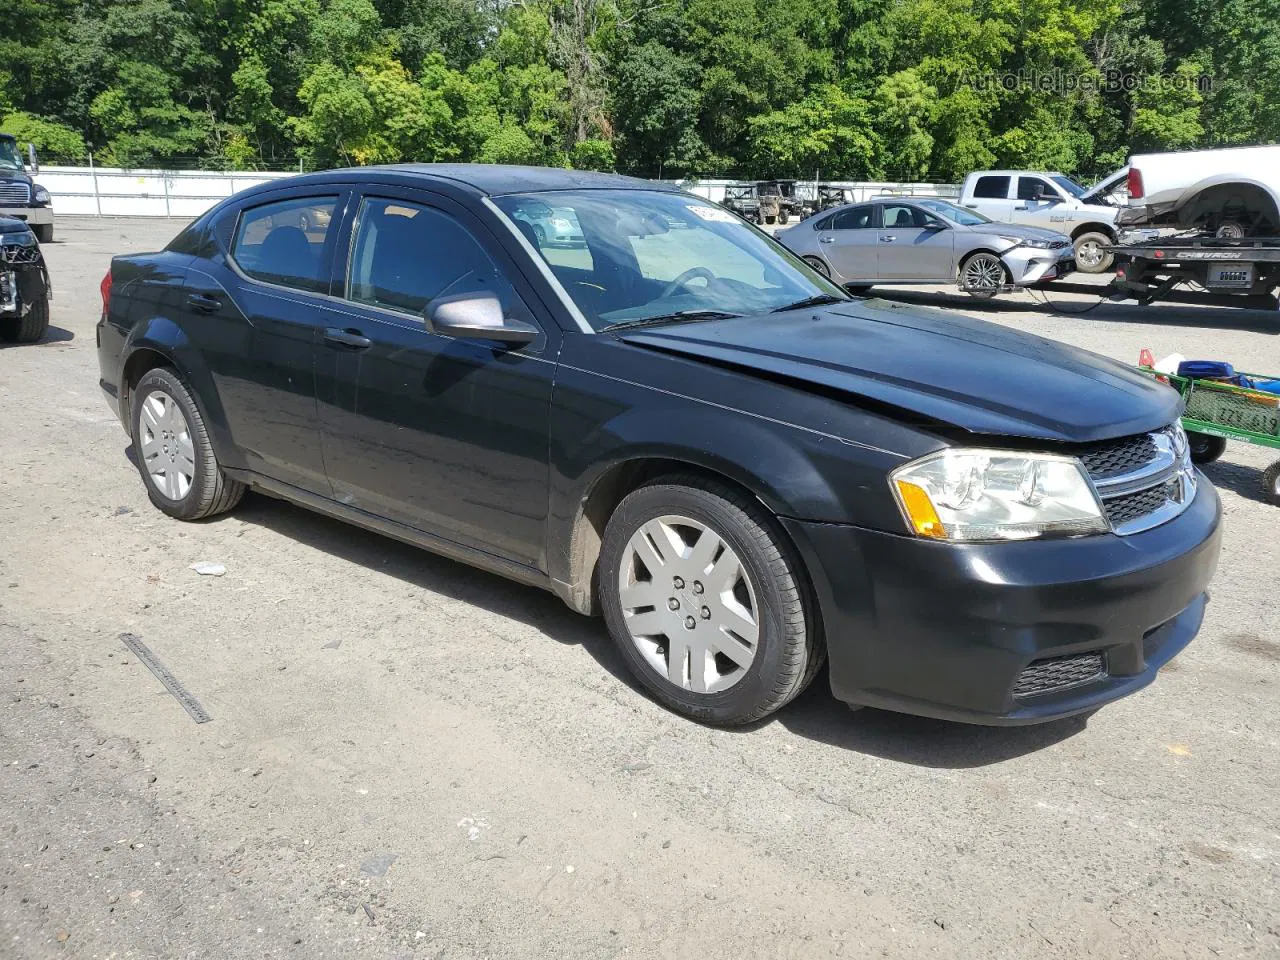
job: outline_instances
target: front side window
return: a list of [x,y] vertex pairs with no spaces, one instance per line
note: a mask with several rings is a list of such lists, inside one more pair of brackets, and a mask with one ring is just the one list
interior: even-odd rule
[[983,176],[978,178],[974,191],[974,197],[985,199],[1007,199],[1010,183],[1010,176]]
[[232,258],[244,273],[256,279],[305,291],[324,293],[328,291],[328,277],[325,271],[322,256],[330,229],[334,228],[336,197],[313,197],[284,200],[247,209],[241,213],[231,248]]
[[440,296],[468,293],[493,293],[507,305],[509,288],[496,266],[471,233],[453,217],[437,209],[394,199],[366,198],[360,207],[348,271],[347,300],[421,316],[430,301]]
[[839,288],[822,279],[784,248],[720,206],[687,194],[663,191],[605,189],[501,196],[493,200],[512,225],[528,237],[531,227],[555,211],[572,211],[572,221],[580,228],[584,247],[570,263],[546,244],[533,245],[590,324],[599,331],[615,324],[692,315],[762,313],[817,296],[848,299]]
[[1018,184],[1018,200],[1032,200],[1057,197],[1057,191],[1041,177],[1020,176]]
[[17,170],[24,170],[24,165],[23,159],[17,147],[16,141],[5,138],[0,138],[0,169]]
[[920,228],[926,226],[931,219],[925,211],[915,206],[899,204],[886,204],[883,208],[883,224],[886,229],[893,228],[905,229],[910,228]]

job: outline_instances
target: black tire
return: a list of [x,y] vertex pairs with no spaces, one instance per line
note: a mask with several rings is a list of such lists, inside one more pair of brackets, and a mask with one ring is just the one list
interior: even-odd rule
[[1188,442],[1190,455],[1193,462],[1197,464],[1206,464],[1211,463],[1219,459],[1225,451],[1228,442],[1225,438],[1213,435],[1188,431]]
[[[609,520],[602,545],[598,580],[602,607],[609,631],[633,674],[660,704],[700,722],[721,726],[736,726],[759,720],[790,702],[812,681],[826,657],[801,563],[776,523],[759,504],[723,483],[697,476],[674,475],[657,479],[624,497]],[[628,632],[620,598],[619,571],[632,534],[654,518],[671,514],[686,516],[712,529],[738,556],[757,593],[759,635],[754,658],[737,683],[716,693],[694,693],[672,683],[645,660]]]
[[[217,462],[203,418],[188,387],[174,370],[162,367],[145,372],[131,393],[131,432],[136,463],[152,503],[164,513],[177,519],[189,521],[199,520],[228,511],[238,504],[246,491],[243,484],[226,476]],[[181,498],[173,499],[161,491],[148,471],[144,461],[141,418],[145,402],[155,393],[163,393],[175,402],[185,418],[192,447],[194,468],[190,487]]]
[[1074,239],[1073,244],[1077,271],[1089,274],[1098,274],[1106,272],[1111,269],[1114,263],[1114,255],[1111,250],[1106,250],[1100,260],[1093,262],[1087,262],[1090,258],[1081,259],[1081,250],[1091,244],[1097,244],[1109,248],[1113,240],[1106,234],[1093,231],[1080,234]]
[[32,225],[31,228],[39,244],[44,244],[53,242],[53,223],[45,224]]
[[1264,496],[1268,502],[1273,505],[1280,506],[1280,459],[1270,465],[1263,474]]
[[7,318],[0,320],[0,338],[7,342],[32,343],[40,341],[47,331],[50,320],[50,311],[48,298],[44,298],[33,304],[24,316]]
[[544,247],[547,240],[545,228],[537,224],[533,224],[533,230],[537,246]]
[[829,267],[821,258],[814,256],[805,256],[803,258],[806,264],[826,279],[830,280],[831,276]]
[[788,210],[781,210],[777,218],[779,224],[784,225],[788,223],[790,218]]

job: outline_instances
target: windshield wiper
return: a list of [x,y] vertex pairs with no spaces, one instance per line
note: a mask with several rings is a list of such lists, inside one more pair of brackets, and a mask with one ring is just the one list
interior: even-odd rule
[[684,321],[706,321],[744,316],[740,313],[709,309],[690,309],[663,315],[619,322],[609,325],[605,329],[609,331],[672,323]]
[[820,294],[775,308],[770,312],[774,313],[838,303],[848,302],[849,298],[826,294]]

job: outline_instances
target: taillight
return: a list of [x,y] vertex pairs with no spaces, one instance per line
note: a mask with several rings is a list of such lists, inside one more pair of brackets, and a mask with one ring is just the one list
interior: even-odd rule
[[1128,194],[1131,199],[1141,199],[1144,195],[1144,187],[1142,173],[1138,168],[1131,167],[1128,172],[1127,185]]
[[109,311],[110,300],[112,284],[112,274],[109,268],[100,285],[100,291],[102,302],[102,320],[106,321]]

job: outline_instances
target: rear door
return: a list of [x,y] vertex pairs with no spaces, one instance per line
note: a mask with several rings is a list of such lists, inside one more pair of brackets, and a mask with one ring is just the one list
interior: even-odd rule
[[986,174],[976,178],[972,196],[966,199],[963,205],[969,209],[973,209],[998,222],[1011,222],[1013,202],[1011,198],[1015,178],[1007,174]]
[[200,332],[199,352],[211,371],[233,446],[230,463],[325,496],[328,490],[320,444],[314,369],[320,327],[329,287],[337,223],[348,196],[344,189],[313,187],[270,194],[241,209],[229,211],[225,222],[219,222],[229,256],[197,259],[187,271],[183,300],[188,329]]
[[[335,498],[348,506],[530,566],[543,566],[548,488],[548,435],[559,333],[520,273],[485,226],[449,198],[412,188],[370,188],[360,197],[353,222],[345,231],[341,249],[350,252],[337,298],[327,306],[320,336],[318,384],[325,462]],[[436,296],[487,291],[499,297],[509,318],[525,320],[545,332],[533,343],[517,348],[479,340],[452,339],[427,331],[423,311]]]
[[886,280],[954,280],[953,249],[954,232],[923,208],[909,203],[882,203],[880,214],[882,226],[878,232],[878,269],[880,278]]
[[878,207],[873,203],[866,203],[836,210],[817,225],[819,247],[835,278],[846,283],[863,280],[873,282],[877,279]]

